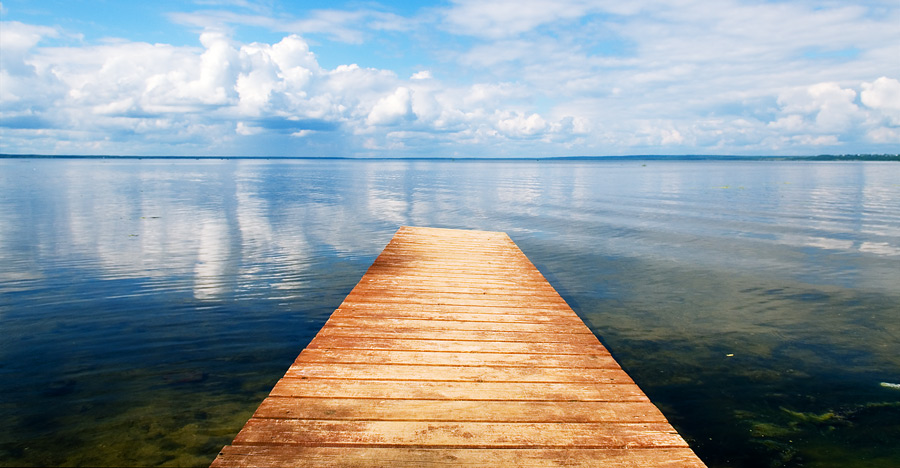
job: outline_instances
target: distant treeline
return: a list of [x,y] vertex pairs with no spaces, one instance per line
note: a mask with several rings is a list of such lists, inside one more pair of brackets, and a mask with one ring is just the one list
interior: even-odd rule
[[900,161],[900,154],[845,154],[843,155],[820,155],[803,159],[811,160],[826,161]]

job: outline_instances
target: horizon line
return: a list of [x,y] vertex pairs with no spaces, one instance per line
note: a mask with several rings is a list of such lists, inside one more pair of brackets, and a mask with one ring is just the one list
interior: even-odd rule
[[382,156],[364,157],[342,156],[245,156],[223,155],[218,156],[202,155],[86,155],[63,154],[59,155],[47,154],[16,154],[0,153],[0,159],[146,159],[169,160],[335,160],[362,161],[385,160],[480,161],[529,161],[552,160],[563,161],[570,160],[796,160],[859,160],[900,161],[900,153],[865,153],[802,155],[740,155],[718,154],[647,154],[613,155],[553,156],[523,156],[503,157],[481,156],[437,156],[433,157],[421,156]]

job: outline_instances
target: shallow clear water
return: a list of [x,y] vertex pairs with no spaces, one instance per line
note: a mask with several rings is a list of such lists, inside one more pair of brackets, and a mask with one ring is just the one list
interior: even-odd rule
[[506,231],[589,325],[710,466],[897,466],[900,461],[900,389],[885,384],[900,384],[900,163],[589,161],[585,162],[228,160],[224,161],[0,159],[0,395],[0,465],[207,465],[232,437],[402,224]]

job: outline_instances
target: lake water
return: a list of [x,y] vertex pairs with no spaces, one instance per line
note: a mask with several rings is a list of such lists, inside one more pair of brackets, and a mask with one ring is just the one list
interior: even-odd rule
[[4,465],[207,465],[232,438],[401,225],[506,231],[551,282],[710,466],[900,467],[900,301],[900,163],[637,161],[575,161],[109,160],[4,159],[0,165],[0,459]]

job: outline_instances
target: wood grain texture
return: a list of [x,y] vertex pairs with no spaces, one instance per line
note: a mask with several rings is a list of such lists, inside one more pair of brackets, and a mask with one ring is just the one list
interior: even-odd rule
[[[213,466],[254,467],[295,467],[324,468],[427,467],[567,467],[588,466],[610,468],[642,468],[646,467],[669,468],[704,467],[689,448],[650,448],[606,449],[564,448],[512,449],[433,449],[413,447],[394,447],[390,448],[360,447],[261,446],[234,445],[225,447]],[[219,463],[225,460],[229,463]]]
[[211,466],[260,466],[361,467],[392,466],[524,466],[705,467],[654,405],[505,233],[402,227],[310,344],[302,352],[233,441],[221,451]]

